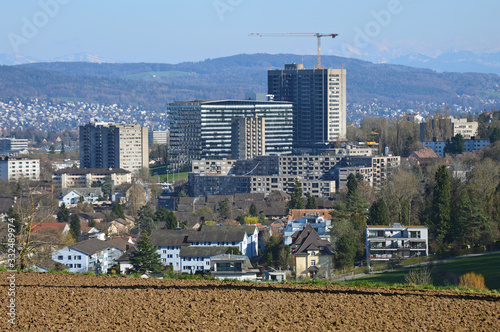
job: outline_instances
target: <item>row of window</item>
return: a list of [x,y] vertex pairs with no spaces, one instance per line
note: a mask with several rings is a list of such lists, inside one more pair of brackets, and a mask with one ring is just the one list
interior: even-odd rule
[[[67,256],[67,260],[72,260],[72,256],[74,260],[81,260],[82,258],[82,256],[81,255],[77,255],[73,256],[69,255]],[[58,260],[62,260],[64,259],[63,255],[59,255],[61,256],[58,256]]]

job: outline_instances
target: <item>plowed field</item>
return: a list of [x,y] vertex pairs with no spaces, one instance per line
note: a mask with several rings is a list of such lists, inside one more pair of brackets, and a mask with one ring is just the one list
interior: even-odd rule
[[276,285],[186,280],[163,280],[34,273],[16,273],[16,323],[13,327],[7,322],[8,286],[8,272],[0,272],[1,326],[16,330],[27,331],[205,331],[316,331],[343,330],[366,331],[500,331],[500,295],[473,295],[461,293],[396,289],[298,285],[280,284]]

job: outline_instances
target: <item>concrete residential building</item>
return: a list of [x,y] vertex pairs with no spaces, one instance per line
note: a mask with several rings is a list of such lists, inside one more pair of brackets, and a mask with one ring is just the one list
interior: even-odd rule
[[233,119],[232,126],[232,134],[231,157],[235,159],[250,159],[256,156],[265,155],[265,118],[260,118],[256,116],[254,117],[249,117]]
[[154,144],[168,144],[169,142],[169,132],[170,131],[167,130],[163,131],[149,131],[148,135],[149,145],[150,149]]
[[117,168],[105,169],[107,168],[82,168],[78,169],[74,168],[67,168],[53,172],[52,179],[55,185],[61,188],[70,188],[91,187],[92,183],[97,181],[102,182],[108,175],[113,180],[113,185],[117,186],[126,183],[131,183],[131,172],[123,169]]
[[265,153],[269,155],[274,154],[290,154],[292,150],[292,104],[288,102],[274,101],[236,100],[196,101],[176,102],[169,104],[170,134],[170,143],[171,159],[175,165],[180,166],[188,164],[193,160],[198,160],[202,158],[211,159],[219,159],[228,158],[231,154],[231,143],[233,139],[232,134],[232,123],[235,118],[259,117],[265,119],[264,133],[265,147]]
[[476,121],[470,121],[470,122],[465,118],[461,118],[459,119],[452,119],[452,126],[453,136],[460,134],[462,135],[464,139],[470,139],[476,136],[478,128],[478,122]]
[[426,227],[422,226],[403,226],[399,223],[395,223],[391,226],[366,226],[366,248],[367,264],[369,265],[374,262],[386,262],[392,259],[402,259],[423,256],[428,256],[428,231]]
[[17,180],[23,178],[36,181],[40,179],[40,161],[37,159],[31,159],[24,157],[12,157],[8,156],[6,157],[0,157],[0,178],[9,181]]
[[[470,152],[482,149],[490,144],[490,140],[486,139],[474,139],[474,137],[471,139],[464,139],[464,152]],[[444,151],[446,146],[448,142],[444,141],[423,141],[423,146],[427,148],[431,148],[435,153],[441,157],[444,157],[445,153]]]
[[79,135],[80,139],[80,168],[122,168],[131,172],[139,171],[143,168],[148,168],[149,164],[148,155],[148,133],[147,128],[139,125],[127,124],[118,124],[102,122],[91,122],[91,123],[81,126]]
[[293,102],[294,113],[293,118],[294,127],[293,132],[294,148],[299,152],[307,152],[316,145],[346,139],[346,69],[304,69],[302,64],[287,64],[284,69],[268,70],[268,93],[275,96],[275,100],[280,100]]

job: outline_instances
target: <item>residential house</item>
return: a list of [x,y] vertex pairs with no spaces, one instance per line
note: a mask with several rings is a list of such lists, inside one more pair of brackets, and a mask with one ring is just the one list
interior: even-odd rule
[[[118,249],[115,243],[108,241],[104,241],[97,239],[90,239],[73,244],[60,249],[52,253],[52,259],[59,263],[69,266],[69,272],[82,272],[93,271],[97,273],[106,273],[111,265],[115,263],[111,257],[118,258],[125,250]],[[117,253],[114,251],[121,251],[121,253]]]
[[89,203],[93,203],[98,201],[99,197],[102,196],[102,192],[101,188],[97,187],[91,188],[63,188],[61,194],[59,201],[59,207],[64,203],[66,205],[77,204],[81,201]]
[[269,270],[264,270],[264,281],[277,282],[285,282],[286,280],[286,272],[281,270],[281,268],[278,270],[275,269],[271,267],[270,266]]
[[248,280],[256,280],[257,278],[258,269],[253,269],[249,259],[247,256],[240,255],[224,254],[211,257],[210,262],[210,271],[211,275],[218,279],[225,279]]
[[296,233],[292,238],[291,251],[294,258],[296,279],[304,279],[321,277],[323,278],[327,278],[333,269],[333,258],[334,254],[330,242],[321,238],[311,225],[312,224],[307,224],[303,230]]
[[225,253],[231,247],[236,248],[245,255],[250,258],[257,256],[258,252],[258,229],[254,226],[207,226],[205,225],[196,230],[192,229],[182,229],[170,230],[159,228],[154,231],[151,238],[159,253],[161,258],[162,264],[172,266],[174,271],[180,271],[185,272],[189,271],[204,270],[210,265],[206,263],[210,256],[216,255],[222,252]]
[[378,262],[387,262],[396,259],[405,259],[415,257],[428,256],[428,229],[424,226],[404,226],[396,222],[392,226],[366,226],[366,248],[367,264]]
[[412,161],[416,161],[420,166],[423,170],[425,168],[439,157],[430,147],[427,147],[423,148],[413,152],[408,158],[408,160]]
[[292,244],[292,237],[296,232],[304,229],[307,224],[310,224],[315,231],[324,239],[329,239],[329,234],[331,227],[331,218],[329,209],[292,209],[289,213],[287,226],[283,229],[284,243],[288,245]]

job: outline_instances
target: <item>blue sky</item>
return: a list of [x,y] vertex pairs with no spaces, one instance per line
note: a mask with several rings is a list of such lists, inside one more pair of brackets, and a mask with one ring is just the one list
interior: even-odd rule
[[195,61],[243,53],[279,53],[316,54],[316,38],[298,38],[248,37],[251,32],[319,32],[340,34],[336,39],[322,39],[322,54],[354,56],[364,59],[382,61],[386,58],[412,53],[434,56],[444,52],[466,50],[478,53],[500,52],[500,21],[498,17],[500,2],[496,0],[467,1],[457,0],[362,0],[349,1],[327,0],[296,1],[268,0],[152,0],[143,2],[127,0],[56,0],[22,1],[0,0],[0,53],[23,56],[40,60],[48,60],[74,53],[88,53],[116,61],[176,63],[184,61]]

